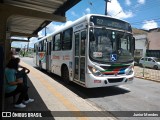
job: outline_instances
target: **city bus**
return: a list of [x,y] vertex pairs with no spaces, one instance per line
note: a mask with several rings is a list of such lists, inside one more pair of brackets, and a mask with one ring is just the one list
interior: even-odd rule
[[66,83],[74,82],[84,87],[89,88],[102,87],[122,85],[123,84],[132,83],[134,76],[134,58],[135,40],[132,34],[132,30],[131,26],[128,22],[118,19],[103,15],[88,14],[75,21],[71,24],[39,40],[34,45],[34,52],[35,50],[34,60],[35,64],[41,69],[43,69],[51,73],[61,76]]

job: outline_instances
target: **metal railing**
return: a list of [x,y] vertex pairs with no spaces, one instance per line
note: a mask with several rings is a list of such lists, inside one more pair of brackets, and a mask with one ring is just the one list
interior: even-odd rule
[[138,77],[146,79],[150,79],[151,80],[160,82],[160,70],[156,70],[148,68],[137,66],[135,66],[134,69],[135,73],[135,77]]

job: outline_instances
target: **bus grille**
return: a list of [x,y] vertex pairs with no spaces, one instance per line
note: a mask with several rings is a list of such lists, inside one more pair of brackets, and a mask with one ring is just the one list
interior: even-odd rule
[[122,82],[124,78],[117,78],[115,79],[108,79],[108,81],[109,83],[113,83]]
[[125,74],[125,69],[128,67],[124,66],[99,66],[101,67],[105,70],[101,72],[106,75],[116,75],[114,74],[118,75],[122,75]]

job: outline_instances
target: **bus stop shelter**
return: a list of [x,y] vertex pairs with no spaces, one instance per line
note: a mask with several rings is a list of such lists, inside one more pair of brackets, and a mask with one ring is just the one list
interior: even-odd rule
[[[61,22],[65,22],[66,20],[65,14],[67,10],[68,10],[75,5],[81,1],[82,0],[0,0],[0,94],[1,96],[0,101],[1,111],[5,110],[4,109],[4,92],[5,94],[4,87],[4,71],[7,61],[8,63],[9,57],[8,53],[9,54],[11,47],[11,42],[14,41],[25,42],[23,41],[28,42],[31,37],[38,37],[38,32],[48,25],[50,23],[53,21]],[[29,39],[27,40],[11,39],[11,37],[26,37]]]

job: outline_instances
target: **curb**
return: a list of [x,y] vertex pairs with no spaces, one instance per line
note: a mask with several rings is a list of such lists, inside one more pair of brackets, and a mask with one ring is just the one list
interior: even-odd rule
[[160,81],[155,80],[147,78],[148,77],[143,77],[135,76],[136,78],[140,78],[146,80],[148,80],[160,83]]

